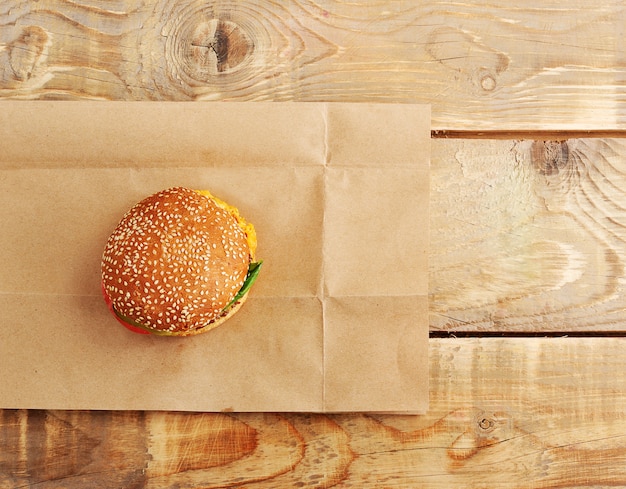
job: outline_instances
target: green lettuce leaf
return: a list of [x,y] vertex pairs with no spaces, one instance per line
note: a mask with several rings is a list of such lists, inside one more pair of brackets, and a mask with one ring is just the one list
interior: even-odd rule
[[257,278],[263,261],[261,260],[258,262],[254,262],[250,263],[249,269],[243,284],[240,290],[235,296],[225,307],[222,311],[227,311],[247,293]]

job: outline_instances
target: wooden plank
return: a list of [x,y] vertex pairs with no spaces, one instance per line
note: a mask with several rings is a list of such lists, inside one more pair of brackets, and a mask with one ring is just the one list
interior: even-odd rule
[[430,287],[431,331],[516,332],[623,332],[626,321],[624,274],[626,245],[626,139],[584,139],[541,141],[523,140],[454,140],[436,139],[432,141]]
[[479,131],[580,130],[626,130],[626,51],[624,41],[626,6],[621,0],[563,1],[501,2],[390,1],[372,2],[292,1],[260,0],[243,2],[217,1],[142,2],[135,0],[65,2],[58,0],[21,1],[5,0],[0,7],[0,97],[63,99],[83,98],[112,100],[262,100],[408,102],[432,103],[434,130]]
[[533,488],[626,486],[626,339],[535,338],[491,339],[439,339],[431,341],[431,409],[426,416],[359,415],[254,414],[65,412],[61,411],[0,411],[0,487],[77,488],[89,487],[141,489],[239,487],[254,489],[273,487],[324,487],[399,488],[500,487]]

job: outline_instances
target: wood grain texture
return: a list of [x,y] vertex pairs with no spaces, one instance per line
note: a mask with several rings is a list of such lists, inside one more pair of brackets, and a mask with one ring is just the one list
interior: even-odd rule
[[626,318],[624,278],[626,247],[626,139],[584,139],[544,141],[446,140],[433,140],[431,192],[431,275],[430,279],[431,330],[461,331],[540,332],[623,331]]
[[[626,130],[626,47],[625,43],[626,3],[622,0],[501,2],[291,0],[208,1],[182,0],[5,0],[0,3],[0,98],[113,100],[417,102],[433,104],[433,129],[440,134],[501,134],[506,140],[433,140],[431,212],[431,330],[458,332],[619,332],[624,330],[625,139],[566,138],[561,131],[605,133]],[[140,489],[329,487],[388,488],[514,488],[531,489],[626,487],[626,344],[623,338],[452,338],[431,340],[431,408],[426,416],[120,412],[31,411],[0,410],[0,488],[75,489],[87,487]],[[550,141],[536,139],[535,131],[551,131]],[[516,141],[514,132],[524,133],[528,139]]]
[[57,411],[30,411],[0,410],[0,489],[83,487],[138,488],[137,481],[141,479],[147,454],[147,446],[143,430],[143,415],[138,413]]
[[439,339],[431,341],[431,409],[426,416],[266,414],[99,413],[52,411],[0,411],[0,488],[36,487],[40,489],[97,487],[101,488],[202,489],[232,487],[251,489],[292,487],[343,488],[477,488],[514,487],[523,489],[605,487],[626,487],[626,340],[596,338],[492,339]]
[[37,1],[5,0],[0,6],[0,97],[16,98],[134,100],[230,100],[416,102],[433,104],[433,128],[437,130],[625,130],[626,52],[624,41],[626,6],[622,0],[561,2],[556,0],[525,2],[452,2],[299,0],[286,2],[272,0],[199,2],[192,0]]

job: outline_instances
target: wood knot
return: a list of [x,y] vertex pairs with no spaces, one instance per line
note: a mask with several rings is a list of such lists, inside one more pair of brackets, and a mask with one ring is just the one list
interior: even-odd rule
[[477,422],[479,429],[483,432],[488,432],[492,431],[495,427],[495,422],[494,420],[487,417],[483,417]]
[[566,141],[533,141],[531,148],[531,160],[533,165],[538,172],[543,175],[553,175],[558,173],[568,166],[569,159],[569,147]]
[[482,89],[487,92],[493,91],[497,87],[496,77],[491,73],[485,70],[480,73],[479,79],[480,78],[479,82]]
[[233,22],[219,19],[212,19],[201,23],[196,26],[191,36],[188,51],[190,58],[198,68],[199,72],[207,72],[213,75],[227,72],[236,68],[253,52],[253,45],[251,40],[243,29]]
[[215,82],[225,75],[238,71],[248,65],[255,48],[254,23],[244,16],[238,19],[225,16],[209,8],[189,7],[184,13],[168,23],[165,29],[167,39],[166,44],[166,56],[176,78],[184,80],[185,84],[191,87]]
[[19,37],[8,46],[9,58],[9,63],[12,72],[16,80],[23,82],[29,80],[33,75],[44,54],[45,48],[49,40],[47,33],[41,27],[35,26],[28,26],[23,28]]
[[498,87],[498,77],[508,69],[510,62],[509,57],[501,51],[483,43],[479,34],[473,34],[451,27],[438,27],[427,38],[426,51],[431,57],[453,72],[453,79],[465,79],[472,92],[483,95],[492,94]]

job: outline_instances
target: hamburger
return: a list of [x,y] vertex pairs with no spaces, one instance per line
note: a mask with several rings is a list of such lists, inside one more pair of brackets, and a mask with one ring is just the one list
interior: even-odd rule
[[103,252],[101,268],[102,292],[109,309],[124,326],[137,333],[175,336],[195,335],[211,330],[232,317],[247,299],[250,288],[257,276],[262,262],[255,260],[257,241],[254,226],[243,218],[236,208],[215,197],[209,192],[180,187],[174,187],[159,192],[144,199],[131,208],[123,217],[108,239]]

